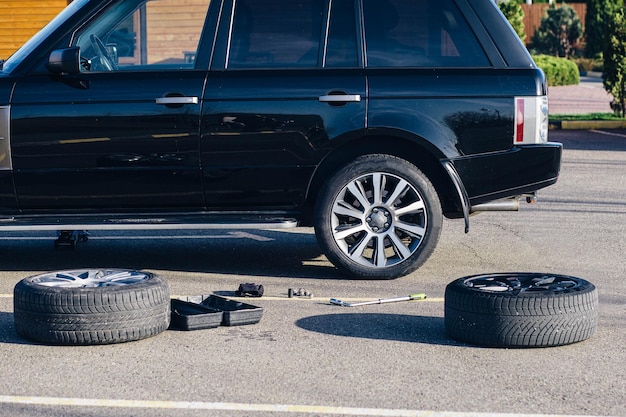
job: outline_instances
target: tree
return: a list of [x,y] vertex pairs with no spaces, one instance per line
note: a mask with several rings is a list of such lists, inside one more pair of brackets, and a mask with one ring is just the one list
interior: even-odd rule
[[521,40],[525,41],[526,36],[524,22],[524,12],[521,6],[517,2],[516,0],[509,0],[499,3],[499,8],[510,23]]
[[613,15],[619,8],[623,0],[587,0],[587,10],[585,20],[585,35],[586,39],[585,52],[585,56],[589,58],[593,58],[604,51],[607,45],[606,40],[608,25]]
[[626,117],[626,5],[618,10],[613,16],[608,25],[607,40],[607,45],[604,54],[604,72],[603,81],[605,89],[614,97],[611,107],[617,115],[621,115],[621,117]]
[[547,10],[547,15],[542,18],[540,26],[537,30],[532,39],[532,44],[538,53],[548,54],[560,57],[569,57],[573,55],[574,51],[574,45],[579,41],[583,34],[581,21],[573,8],[564,4],[556,8],[553,6]]

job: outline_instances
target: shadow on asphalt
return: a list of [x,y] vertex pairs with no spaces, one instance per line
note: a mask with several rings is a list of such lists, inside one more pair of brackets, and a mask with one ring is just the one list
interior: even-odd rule
[[153,233],[124,231],[115,232],[94,231],[87,242],[79,242],[75,249],[55,250],[53,243],[56,237],[56,233],[0,233],[0,271],[44,271],[83,268],[113,268],[146,269],[259,276],[291,277],[322,279],[335,279],[343,277],[322,255],[313,233],[286,232],[259,230],[244,232],[215,231]]
[[610,151],[626,151],[626,130],[599,130],[595,131],[579,130],[554,130],[549,132],[549,141],[562,143],[565,151],[569,150]]
[[423,316],[373,313],[343,313],[341,314],[331,314],[307,317],[297,321],[296,325],[303,329],[314,332],[346,337],[396,341],[440,345],[463,346],[467,345],[455,342],[445,335],[444,318]]
[[[0,271],[45,271],[80,268],[118,268],[160,270],[256,276],[322,279],[346,279],[326,259],[321,253],[314,234],[307,229],[303,232],[262,230],[244,231],[174,231],[170,232],[112,231],[92,231],[88,242],[79,242],[74,250],[55,250],[53,244],[57,234],[53,232],[2,232],[0,227]],[[576,150],[626,151],[626,130],[604,131],[571,131],[557,130],[550,132],[550,140],[563,143],[565,150]]]
[[0,343],[8,344],[27,344],[34,345],[35,343],[26,340],[17,335],[15,328],[14,321],[14,317],[13,313],[4,312],[0,312]]

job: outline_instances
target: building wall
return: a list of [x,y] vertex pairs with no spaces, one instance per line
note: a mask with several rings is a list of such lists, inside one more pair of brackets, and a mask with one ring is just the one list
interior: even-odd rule
[[5,59],[10,55],[45,25],[65,7],[71,1],[65,0],[0,0],[0,59]]
[[[547,15],[547,9],[551,6],[548,4],[520,4],[524,12],[524,22],[526,35],[526,44],[530,43],[535,32],[539,27],[541,23],[541,19]],[[584,26],[586,11],[586,3],[568,3],[567,5],[574,9]]]

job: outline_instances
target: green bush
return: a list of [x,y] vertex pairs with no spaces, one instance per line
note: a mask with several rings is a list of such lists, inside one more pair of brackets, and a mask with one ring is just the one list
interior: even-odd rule
[[622,0],[588,0],[585,21],[585,35],[586,41],[584,53],[587,58],[594,58],[603,53],[607,46],[607,39],[608,26],[614,14],[619,10],[620,4],[624,4]]
[[522,41],[525,41],[526,37],[524,22],[524,12],[521,6],[517,2],[517,0],[507,0],[500,3],[499,7],[502,12],[514,29],[515,31]]
[[607,45],[604,54],[604,74],[603,81],[605,89],[615,98],[611,103],[611,107],[617,116],[626,117],[626,5],[615,13],[608,25]]
[[534,58],[535,62],[544,72],[547,78],[549,86],[554,86],[575,85],[579,83],[580,79],[578,67],[573,61],[563,58],[546,55],[535,55]]
[[602,73],[603,71],[604,63],[603,58],[577,58],[573,60],[577,65],[582,76],[586,73],[591,72],[597,72]]
[[532,38],[532,48],[541,54],[547,54],[562,57],[569,57],[574,55],[574,45],[579,41],[583,34],[582,24],[574,9],[566,4],[556,7],[552,6],[546,10],[546,14],[542,19],[539,27]]

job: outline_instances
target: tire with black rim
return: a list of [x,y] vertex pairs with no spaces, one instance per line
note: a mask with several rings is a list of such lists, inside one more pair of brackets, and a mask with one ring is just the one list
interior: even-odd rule
[[84,269],[51,272],[24,278],[14,288],[14,320],[17,333],[27,339],[48,344],[71,345],[111,344],[138,340],[157,335],[168,328],[170,320],[170,299],[168,283],[158,276],[147,272],[115,269]]
[[461,278],[448,284],[445,293],[445,326],[447,334],[452,338],[459,341],[482,346],[497,347],[548,347],[565,345],[585,340],[592,336],[597,326],[598,317],[597,312],[598,298],[595,286],[583,279],[565,275],[534,273],[500,273],[478,275]]
[[388,155],[377,154],[360,157],[331,177],[322,189],[317,202],[315,216],[315,230],[320,247],[334,265],[352,277],[368,279],[393,279],[407,274],[419,268],[433,252],[439,238],[443,217],[439,198],[431,182],[416,166],[400,158]]

